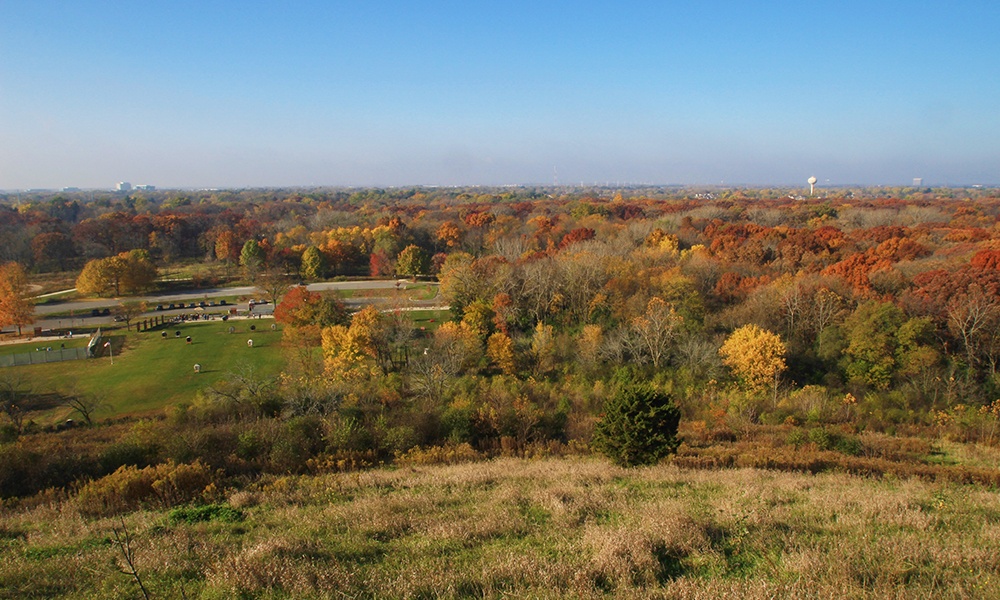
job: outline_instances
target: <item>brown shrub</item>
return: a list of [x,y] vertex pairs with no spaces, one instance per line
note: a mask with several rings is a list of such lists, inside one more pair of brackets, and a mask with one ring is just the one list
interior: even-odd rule
[[137,509],[143,505],[165,508],[196,499],[208,490],[213,489],[217,474],[197,460],[193,463],[176,464],[172,461],[140,469],[135,467],[123,466],[111,474],[85,484],[80,490],[76,498],[80,513],[92,516],[112,515]]
[[458,445],[433,446],[425,448],[415,447],[403,453],[397,454],[395,463],[402,466],[415,465],[446,464],[454,464],[474,461],[480,459],[481,455],[467,443],[457,444]]

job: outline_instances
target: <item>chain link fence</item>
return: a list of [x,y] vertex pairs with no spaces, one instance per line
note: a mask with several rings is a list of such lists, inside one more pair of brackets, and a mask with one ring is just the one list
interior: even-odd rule
[[54,348],[46,346],[40,347],[34,352],[0,355],[0,367],[18,366],[48,363],[83,359],[87,358],[87,347],[69,348]]

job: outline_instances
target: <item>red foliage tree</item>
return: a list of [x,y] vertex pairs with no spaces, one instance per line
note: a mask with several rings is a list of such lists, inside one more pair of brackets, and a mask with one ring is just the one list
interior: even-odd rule
[[988,270],[1000,270],[1000,250],[983,250],[974,255],[970,262],[971,266],[977,269]]
[[593,239],[596,234],[595,230],[588,228],[576,228],[565,234],[559,244],[559,249],[563,249],[575,243]]
[[379,250],[371,253],[369,262],[370,268],[370,275],[373,277],[379,277],[390,276],[394,274],[394,267],[390,258],[382,251]]

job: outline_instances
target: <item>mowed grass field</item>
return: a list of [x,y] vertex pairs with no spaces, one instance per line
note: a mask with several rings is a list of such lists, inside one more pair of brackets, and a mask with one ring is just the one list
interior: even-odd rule
[[61,344],[68,348],[86,347],[89,341],[88,337],[76,337],[72,339],[57,338],[45,339],[39,338],[31,342],[15,344],[6,344],[0,345],[0,355],[18,354],[39,351],[43,351],[47,346],[57,350]]
[[[111,332],[112,337],[123,338],[122,350],[114,355],[113,366],[110,357],[8,368],[0,372],[0,376],[21,378],[34,393],[86,394],[96,396],[105,406],[98,411],[94,418],[143,413],[160,409],[174,402],[193,400],[198,390],[206,388],[241,366],[248,365],[262,376],[277,376],[283,365],[280,328],[271,330],[272,319],[182,323],[161,329],[137,333],[118,330]],[[43,426],[72,416],[70,410],[59,408],[30,416]],[[33,351],[35,347],[28,343],[21,351]],[[194,364],[201,364],[201,373],[195,373]],[[186,336],[192,336],[192,344],[186,344]],[[254,347],[248,347],[248,339],[253,339]],[[5,346],[5,352],[16,346]]]
[[72,498],[0,514],[0,586],[3,598],[141,598],[135,579],[122,572],[122,549],[114,543],[114,529],[128,528],[134,567],[153,598],[451,598],[732,598],[997,598],[1000,591],[1000,496],[995,489],[906,479],[875,479],[832,473],[814,475],[749,469],[700,471],[668,465],[634,469],[620,469],[599,458],[502,459],[445,466],[412,465],[361,472],[307,476],[269,477],[242,489],[225,491],[205,507],[137,511],[123,517],[90,517]]

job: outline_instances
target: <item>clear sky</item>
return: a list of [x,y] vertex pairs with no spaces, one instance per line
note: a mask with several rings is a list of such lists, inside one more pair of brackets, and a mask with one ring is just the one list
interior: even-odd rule
[[112,187],[119,180],[162,187],[245,187],[299,185],[443,185],[540,183],[799,184],[812,174],[823,184],[907,184],[916,176],[928,184],[1000,184],[1000,2],[898,0],[765,2],[679,1],[411,1],[121,2],[0,0],[0,188]]

